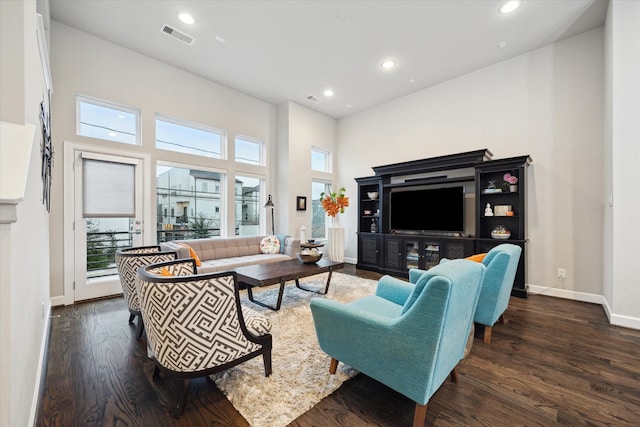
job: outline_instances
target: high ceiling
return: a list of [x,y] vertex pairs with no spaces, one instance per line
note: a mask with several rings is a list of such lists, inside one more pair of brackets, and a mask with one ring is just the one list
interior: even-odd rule
[[[343,117],[603,25],[605,20],[607,0],[523,0],[521,7],[511,15],[501,15],[498,10],[505,0],[319,1],[258,1],[78,0],[50,0],[51,18],[57,21],[276,105],[286,101],[292,101],[334,118]],[[160,30],[166,24],[194,38],[193,44],[188,45],[169,36]],[[196,19],[193,25],[182,24],[177,15],[186,11]],[[393,59],[397,64],[392,70],[383,70],[380,65],[384,59]],[[322,102],[316,104],[306,99],[310,94]],[[335,94],[331,97],[324,96],[324,91],[330,88]]]

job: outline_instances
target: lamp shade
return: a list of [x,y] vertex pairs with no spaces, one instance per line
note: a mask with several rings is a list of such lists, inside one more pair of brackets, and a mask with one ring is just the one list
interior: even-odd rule
[[268,198],[268,199],[264,206],[266,208],[274,208],[275,206],[272,200],[272,197],[269,193]]

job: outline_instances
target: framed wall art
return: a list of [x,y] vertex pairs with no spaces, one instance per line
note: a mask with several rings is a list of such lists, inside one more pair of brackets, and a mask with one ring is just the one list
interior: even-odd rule
[[297,196],[296,201],[296,210],[299,211],[306,211],[307,207],[307,198],[304,196]]

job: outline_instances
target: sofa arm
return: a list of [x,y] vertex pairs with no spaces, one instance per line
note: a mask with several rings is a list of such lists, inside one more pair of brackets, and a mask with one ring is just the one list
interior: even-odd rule
[[290,257],[295,258],[297,257],[297,253],[300,252],[300,240],[296,238],[289,236],[285,239],[284,245],[285,244],[284,254]]

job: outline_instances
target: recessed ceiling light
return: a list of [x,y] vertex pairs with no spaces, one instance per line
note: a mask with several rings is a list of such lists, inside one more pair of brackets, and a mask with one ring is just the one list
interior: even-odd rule
[[506,48],[507,44],[507,42],[505,41],[500,41],[498,44],[499,47],[502,48]]
[[522,1],[520,0],[510,0],[503,4],[503,5],[500,9],[500,13],[503,14],[508,14],[513,12],[518,9],[521,5]]
[[326,89],[324,92],[324,96],[328,97],[332,97],[334,94],[333,90],[329,89]]
[[220,36],[215,36],[215,40],[220,43],[223,43],[223,45],[226,41],[227,40]]
[[386,60],[381,63],[381,67],[384,69],[390,69],[396,66],[396,62],[392,60]]
[[184,12],[179,14],[178,13],[178,18],[184,23],[190,25],[194,24],[195,22],[194,18],[188,13]]
[[410,78],[408,81],[409,83],[414,84],[416,82],[414,78]]

